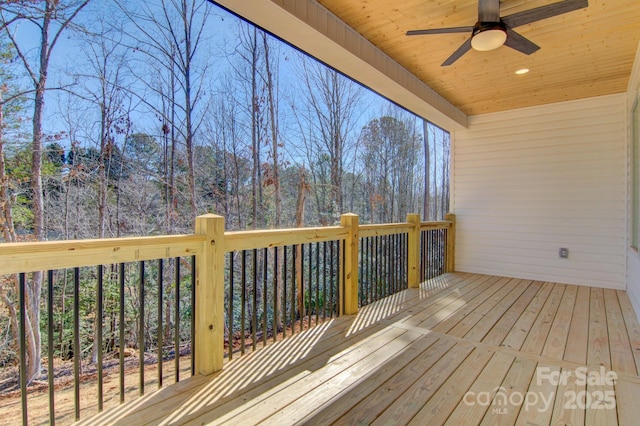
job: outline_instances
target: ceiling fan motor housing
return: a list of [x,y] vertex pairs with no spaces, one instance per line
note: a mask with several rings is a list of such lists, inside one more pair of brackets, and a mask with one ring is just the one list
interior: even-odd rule
[[481,51],[487,51],[495,49],[503,45],[507,38],[507,30],[506,26],[502,21],[496,22],[484,22],[478,21],[474,26],[472,34],[471,44],[474,50]]

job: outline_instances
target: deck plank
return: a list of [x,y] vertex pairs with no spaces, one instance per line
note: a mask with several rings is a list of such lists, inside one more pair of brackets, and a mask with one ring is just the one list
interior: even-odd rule
[[[586,392],[586,385],[580,384],[572,375],[567,381],[558,383],[558,389],[554,403],[554,408],[551,421],[552,425],[583,425],[585,420],[585,410],[578,407],[576,400],[577,396]],[[563,368],[561,374],[574,375],[574,370]]]
[[635,362],[623,316],[615,290],[605,289],[604,294],[607,323],[607,333],[609,338],[609,342],[611,359],[611,369],[619,372],[631,374],[636,374],[636,369]]
[[547,339],[541,354],[545,356],[558,359],[563,359],[568,335],[571,323],[571,318],[573,314],[578,287],[568,284],[563,295],[556,315],[554,319]]
[[260,394],[248,400],[243,395],[236,400],[224,405],[213,411],[206,412],[199,416],[189,420],[186,424],[203,424],[214,420],[219,424],[254,424],[267,418],[280,408],[283,407],[315,389],[355,364],[361,361],[358,365],[366,364],[373,359],[374,363],[388,358],[421,336],[417,333],[407,332],[397,329],[385,329],[383,333],[367,340],[356,348],[326,364],[320,368],[302,377],[298,377],[266,390],[262,388]]
[[[325,325],[316,327],[233,361],[222,371],[211,376],[208,385],[188,392],[181,393],[178,397],[169,395],[173,387],[165,388],[159,391],[134,413],[120,412],[118,418],[122,424],[144,424],[157,419],[165,419],[166,424],[176,421],[189,419],[197,411],[214,411],[224,403],[225,407],[233,406],[239,393],[250,397],[259,395],[266,389],[270,389],[295,378],[299,379],[326,364],[327,359],[335,359],[357,348],[359,344],[366,342],[366,337],[376,338],[387,329],[381,324],[362,333],[344,337],[353,321],[349,318],[343,317]],[[182,408],[174,410],[166,403],[167,395]],[[314,340],[319,341],[323,344],[313,345],[310,349],[302,343]],[[305,352],[306,357],[298,359]],[[317,338],[321,333],[324,338]],[[288,354],[279,357],[278,354]],[[335,323],[335,327],[330,326]]]
[[544,370],[546,374],[552,374],[559,373],[561,368],[554,365],[544,365],[538,364],[527,393],[527,398],[529,398],[521,409],[515,424],[518,426],[539,426],[551,424],[551,420],[553,413],[555,397],[557,393],[558,383],[551,380],[544,379],[542,375],[537,372]]
[[509,290],[507,286],[509,279],[504,278],[491,283],[491,285],[478,288],[473,292],[467,294],[464,305],[453,311],[449,311],[445,313],[439,313],[431,322],[425,321],[417,325],[423,328],[431,328],[435,331],[450,334],[452,329],[461,321],[463,320],[481,305],[485,303],[489,300],[494,300],[503,297]]
[[545,303],[553,287],[552,283],[545,282],[515,324],[501,345],[517,350],[520,350],[536,319],[542,307]]
[[495,353],[492,358],[472,385],[446,421],[445,425],[453,426],[466,425],[476,425],[480,423],[489,407],[483,398],[486,393],[490,393],[492,398],[496,389],[501,385],[515,358],[516,357],[500,353]]
[[603,365],[609,369],[611,368],[611,360],[608,335],[606,314],[605,309],[603,289],[591,288],[590,320],[589,323],[589,338],[587,360],[587,364],[591,366]]
[[500,389],[494,397],[491,407],[486,413],[480,424],[488,426],[503,425],[514,425],[522,406],[521,404],[532,380],[537,364],[536,362],[522,358],[517,358],[511,366],[502,384]]
[[[509,293],[496,303],[486,303],[474,312],[481,315],[476,323],[463,337],[472,341],[481,341],[522,294],[533,281],[528,280],[518,280],[513,283],[513,287]],[[453,329],[451,335],[458,335]]]
[[540,354],[548,337],[554,319],[561,301],[566,286],[561,284],[555,284],[547,300],[541,310],[532,327],[530,332],[524,342],[521,349],[524,352],[535,354]]
[[637,425],[640,418],[640,396],[640,383],[635,383],[624,380],[618,380],[615,386],[616,403],[616,407],[618,419],[621,426],[626,426]]
[[[372,424],[377,425],[386,425],[407,424],[423,406],[425,401],[427,401],[458,368],[475,348],[471,345],[462,343],[456,343],[454,347],[430,369],[424,374],[392,403],[381,415],[376,418]],[[359,423],[361,423],[363,419],[351,419]]]
[[500,345],[512,329],[514,325],[523,312],[533,299],[540,289],[543,283],[539,281],[534,281],[518,299],[500,319],[483,339],[482,342],[487,344],[496,346]]
[[452,374],[450,375],[448,379],[428,401],[423,406],[407,424],[417,426],[428,424],[443,424],[453,411],[490,360],[494,354],[491,350],[476,348]]
[[624,291],[619,290],[616,291],[627,331],[630,343],[636,366],[636,374],[640,375],[640,324],[628,296]]
[[[354,386],[342,392],[334,393],[324,402],[316,407],[301,420],[300,424],[315,425],[324,425],[332,423],[349,411],[356,412],[356,406],[367,397],[383,386],[386,393],[401,386],[406,386],[410,380],[422,374],[444,355],[453,346],[453,342],[443,340],[428,336],[422,339],[418,340],[418,344],[412,345],[411,350],[403,351],[392,363],[388,363],[374,374],[358,381]],[[382,402],[378,401],[374,406],[380,406]]]
[[590,287],[580,286],[578,290],[571,320],[571,324],[565,349],[564,359],[568,361],[575,362],[581,364],[586,364],[587,360],[587,355],[589,328],[590,306]]
[[[619,291],[475,274],[451,273],[361,308],[359,315],[337,318],[227,363],[222,371],[208,377],[196,376],[80,422],[93,425],[122,424],[303,424],[307,425],[344,424],[515,424],[520,425],[573,424],[637,424],[640,395],[640,324],[625,292]],[[591,372],[601,367],[619,375],[616,384],[580,383],[575,369],[582,367]],[[579,407],[601,395],[615,395],[615,408],[602,409]],[[465,396],[486,392],[490,403],[482,405],[465,403]],[[519,394],[539,396],[534,405],[512,403]],[[566,383],[553,382],[548,373],[568,374]],[[506,398],[509,404],[497,404]]]
[[477,280],[460,290],[458,294],[451,294],[441,298],[434,303],[431,303],[422,310],[416,313],[402,322],[406,324],[427,329],[433,327],[465,306],[468,302],[473,300],[481,293],[495,291],[505,283],[500,283],[498,277],[486,277],[481,280]]
[[585,415],[585,426],[603,426],[603,425],[618,426],[618,422],[617,413],[613,404],[615,393],[613,384],[604,383],[595,385],[587,384],[586,404]]
[[[266,421],[272,424],[280,424],[295,423],[313,412],[314,408],[327,403],[338,394],[347,394],[350,389],[361,383],[366,383],[367,379],[377,376],[384,367],[390,364],[397,364],[402,360],[401,355],[413,350],[422,353],[438,339],[429,336],[425,338],[420,335],[411,336],[411,333],[407,333],[370,355],[354,364],[339,374],[324,382],[308,392],[296,396],[295,400],[269,417]],[[409,338],[416,338],[410,342]],[[281,396],[278,402],[282,403]],[[253,415],[250,420],[253,421]]]

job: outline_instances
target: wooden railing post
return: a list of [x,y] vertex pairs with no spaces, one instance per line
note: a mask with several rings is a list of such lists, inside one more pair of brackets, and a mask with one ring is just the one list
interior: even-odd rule
[[345,240],[343,259],[340,264],[341,266],[340,276],[343,280],[342,290],[341,294],[343,298],[341,305],[343,308],[343,313],[347,315],[357,314],[358,310],[358,257],[359,235],[359,216],[352,213],[348,213],[341,216],[341,225],[348,229],[348,234]]
[[408,288],[415,288],[419,287],[419,282],[420,276],[419,272],[420,264],[420,230],[421,220],[419,214],[407,214],[407,222],[413,225],[413,229],[408,233],[408,254],[407,252],[408,284]]
[[203,253],[196,257],[196,263],[195,320],[195,364],[196,372],[203,375],[207,375],[222,369],[224,354],[224,256],[225,252],[224,243],[224,217],[212,214],[196,217],[195,234],[205,235]]
[[447,232],[446,264],[446,272],[455,272],[455,237],[456,219],[455,214],[447,213],[445,216],[445,220],[450,221],[451,224]]

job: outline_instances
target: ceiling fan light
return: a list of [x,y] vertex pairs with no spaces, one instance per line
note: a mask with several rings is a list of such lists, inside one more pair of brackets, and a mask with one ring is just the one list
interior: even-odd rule
[[501,28],[495,28],[481,31],[474,34],[471,40],[471,45],[474,50],[479,51],[488,51],[493,50],[503,45],[506,41],[507,37],[507,33]]

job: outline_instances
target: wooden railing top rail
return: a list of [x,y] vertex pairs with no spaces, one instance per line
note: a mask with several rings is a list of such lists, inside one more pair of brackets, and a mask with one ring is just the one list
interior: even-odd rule
[[452,225],[452,221],[446,220],[442,220],[444,221],[437,221],[421,222],[420,230],[442,229],[446,229],[451,227]]
[[257,248],[268,248],[280,246],[337,240],[345,240],[347,236],[348,232],[346,228],[341,226],[331,226],[329,227],[316,227],[266,230],[237,231],[231,232],[225,232],[225,242],[224,244],[226,252],[249,250]]
[[405,233],[409,232],[414,229],[412,224],[404,222],[406,223],[377,224],[368,224],[359,226],[359,238],[369,237],[389,235]]
[[[204,235],[182,235],[55,241],[0,244],[0,275],[106,264],[195,255],[203,252]],[[337,240],[345,240],[349,234],[349,230],[343,226],[331,226],[327,227],[315,227],[267,230],[230,231],[224,232],[224,251],[228,252]],[[359,225],[358,234],[359,238],[407,233],[413,230],[413,224],[405,222],[401,223]],[[453,223],[448,220],[443,221],[421,222],[420,230],[449,228]]]
[[18,273],[108,264],[195,255],[203,252],[204,235],[174,235],[170,236],[138,237],[80,240],[10,243],[0,244],[0,275]]

